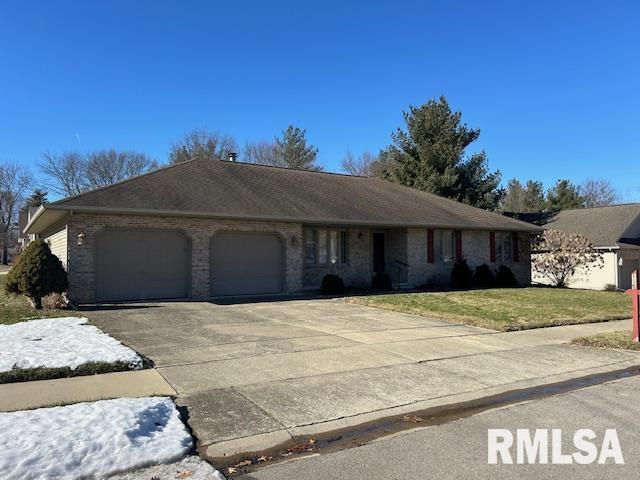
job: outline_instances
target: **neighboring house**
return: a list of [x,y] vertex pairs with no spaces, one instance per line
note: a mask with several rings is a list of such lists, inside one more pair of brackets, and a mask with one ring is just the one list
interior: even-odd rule
[[287,293],[318,289],[325,274],[334,273],[341,276],[347,286],[368,287],[375,272],[387,272],[396,289],[448,282],[455,258],[466,258],[471,266],[486,263],[496,268],[501,264],[509,265],[522,286],[530,283],[529,235],[539,227],[430,194],[379,179],[230,162],[198,159],[177,164],[116,184],[41,206],[30,220],[25,232],[49,239],[53,252],[61,258],[69,273],[70,297],[79,303],[162,298],[204,298],[212,296]]
[[31,234],[31,235],[26,234],[25,231],[27,225],[32,215],[34,215],[38,208],[27,208],[25,207],[19,211],[17,239],[18,251],[22,251],[30,241],[34,239],[35,235]]
[[[604,262],[601,268],[592,268],[587,271],[581,270],[569,281],[569,287],[601,290],[611,285],[619,289],[628,289],[631,285],[631,271],[640,268],[640,204],[624,204],[611,206],[566,210],[560,212],[546,221],[543,228],[559,230],[584,236],[602,253]],[[532,273],[532,282],[537,283],[550,283],[534,269]]]

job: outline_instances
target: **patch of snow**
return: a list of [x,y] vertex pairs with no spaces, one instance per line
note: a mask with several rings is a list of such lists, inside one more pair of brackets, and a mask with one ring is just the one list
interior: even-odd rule
[[90,362],[127,362],[132,369],[142,368],[142,359],[137,353],[103,332],[94,326],[86,325],[88,318],[70,317],[62,317],[27,321],[10,325],[0,325],[0,373],[15,368],[23,369],[41,367],[68,367],[75,369],[82,364]]
[[174,463],[149,467],[122,474],[115,475],[109,480],[147,480],[151,479],[162,480],[173,480],[177,479],[192,480],[226,480],[224,476],[207,462],[196,456],[189,456],[178,462]]
[[191,437],[181,420],[173,402],[168,397],[148,397],[144,398],[124,398],[25,411],[0,413],[0,473],[3,480],[102,478],[118,473],[162,463],[176,462],[189,453],[193,446]]

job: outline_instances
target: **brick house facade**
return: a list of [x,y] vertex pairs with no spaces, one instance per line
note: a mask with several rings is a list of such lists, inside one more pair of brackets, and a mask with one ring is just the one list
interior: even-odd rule
[[[464,258],[472,269],[484,263],[495,269],[502,264],[509,265],[521,286],[530,284],[529,235],[539,228],[505,217],[376,179],[221,162],[192,161],[39,208],[25,230],[46,239],[69,271],[70,298],[79,303],[126,299],[164,298],[175,297],[202,299],[214,295],[222,281],[234,286],[225,293],[296,293],[318,289],[325,274],[338,274],[350,288],[368,288],[376,271],[389,274],[395,289],[448,284],[455,259]],[[134,295],[105,293],[104,283],[125,283],[130,290],[140,290]],[[178,285],[169,268],[186,278]],[[107,234],[117,242],[107,245],[103,239]],[[226,242],[213,243],[224,233]],[[173,231],[174,237],[162,236]]]
[[[54,253],[65,260],[70,278],[70,298],[79,303],[94,303],[95,297],[96,236],[106,229],[124,229],[179,230],[187,236],[191,247],[190,262],[190,298],[201,299],[210,297],[210,240],[218,231],[250,232],[275,231],[282,237],[285,251],[285,276],[284,293],[296,293],[319,289],[323,277],[329,273],[339,275],[350,288],[369,288],[373,274],[371,243],[371,232],[384,229],[360,228],[344,228],[348,234],[348,255],[346,263],[337,264],[311,265],[304,262],[304,226],[300,223],[218,220],[194,218],[121,215],[74,214],[64,222],[64,228],[47,233],[44,238],[48,240]],[[397,237],[390,250],[389,261],[395,266],[389,270],[394,286],[398,288],[414,288],[430,285],[446,285],[450,278],[453,263],[439,260],[428,261],[428,229],[424,228],[388,229],[387,235]],[[519,233],[519,250],[518,261],[491,261],[490,231],[461,230],[463,256],[471,268],[485,263],[494,269],[503,264],[509,265],[520,285],[530,284],[530,259],[528,233]],[[78,245],[77,237],[82,233],[84,237],[83,245]]]

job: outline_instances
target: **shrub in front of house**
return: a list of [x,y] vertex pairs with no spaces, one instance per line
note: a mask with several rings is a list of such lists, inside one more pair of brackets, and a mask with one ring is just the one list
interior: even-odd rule
[[69,309],[71,305],[66,293],[52,293],[42,298],[42,305],[44,309],[55,309],[60,310]]
[[614,284],[608,283],[604,285],[603,290],[606,291],[611,292],[615,292],[618,290],[616,286]]
[[372,280],[371,286],[372,290],[379,291],[388,291],[392,290],[392,283],[390,275],[386,273],[376,273]]
[[508,266],[502,265],[496,270],[496,286],[502,288],[510,288],[517,287],[517,281],[511,269]]
[[451,287],[454,289],[467,289],[471,287],[472,281],[472,272],[467,263],[466,260],[460,260],[455,262],[451,274]]
[[328,274],[323,277],[321,287],[322,294],[333,295],[343,294],[345,290],[344,282],[340,276],[333,274]]
[[492,271],[488,265],[483,264],[476,267],[472,280],[473,286],[477,288],[490,288],[495,286],[495,277]]
[[48,245],[42,240],[35,240],[28,245],[22,253],[18,261],[8,273],[4,287],[6,292],[14,294],[21,294],[27,296],[36,310],[42,308],[42,298],[53,293],[61,293],[67,290],[68,286],[67,274],[57,256],[53,255]]

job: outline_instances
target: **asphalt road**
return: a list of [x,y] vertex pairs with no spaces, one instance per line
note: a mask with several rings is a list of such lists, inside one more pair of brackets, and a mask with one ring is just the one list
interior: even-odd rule
[[[392,437],[382,438],[364,446],[266,467],[239,478],[244,480],[321,479],[506,479],[541,479],[545,478],[580,479],[640,479],[640,376],[582,389],[561,395],[532,401],[493,410],[438,426],[424,428]],[[573,436],[577,429],[588,428],[593,430],[597,436],[594,442],[600,451],[605,429],[616,428],[625,464],[592,465],[488,465],[487,460],[487,430],[491,428],[509,429],[515,434],[517,428],[536,429],[562,429],[563,453],[574,453]],[[515,448],[511,450],[515,462]]]

